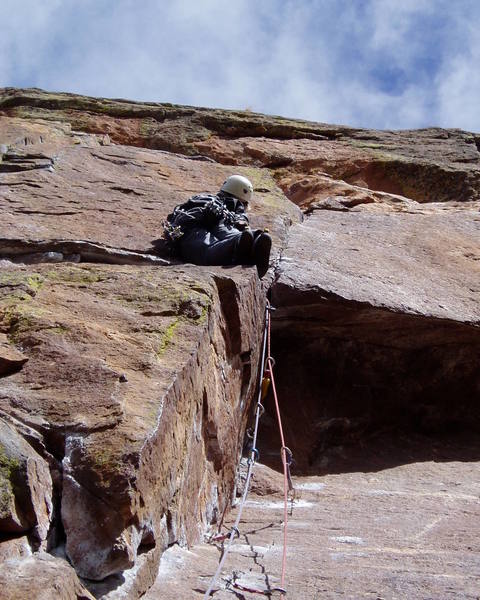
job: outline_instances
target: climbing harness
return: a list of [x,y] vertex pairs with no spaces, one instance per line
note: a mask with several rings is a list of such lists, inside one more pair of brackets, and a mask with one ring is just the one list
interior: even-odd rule
[[275,362],[270,353],[271,341],[271,311],[275,309],[267,302],[262,348],[262,355],[258,397],[255,409],[255,418],[254,427],[247,430],[247,436],[251,441],[251,446],[247,463],[248,467],[244,488],[235,522],[228,534],[219,534],[211,538],[209,542],[223,542],[228,539],[226,545],[222,550],[222,555],[216,571],[211,580],[208,588],[202,600],[209,600],[216,582],[219,577],[228,554],[235,538],[240,536],[239,526],[248,493],[253,472],[253,468],[259,457],[259,452],[256,447],[258,432],[259,421],[265,410],[262,403],[266,396],[271,385],[274,398],[281,441],[281,456],[284,474],[284,517],[283,521],[284,527],[282,565],[280,586],[266,590],[251,589],[234,582],[232,586],[239,590],[269,596],[275,592],[280,594],[280,599],[284,600],[286,593],[284,586],[286,570],[288,508],[289,492],[294,491],[290,473],[290,468],[293,458],[292,452],[285,444],[280,412],[273,371]]

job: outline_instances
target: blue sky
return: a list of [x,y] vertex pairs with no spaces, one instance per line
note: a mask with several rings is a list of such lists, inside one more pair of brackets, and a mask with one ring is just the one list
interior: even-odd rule
[[480,132],[480,4],[479,0],[183,0],[2,0],[2,17],[0,23],[0,86],[33,87],[99,96],[242,109],[326,122],[377,128],[455,127]]

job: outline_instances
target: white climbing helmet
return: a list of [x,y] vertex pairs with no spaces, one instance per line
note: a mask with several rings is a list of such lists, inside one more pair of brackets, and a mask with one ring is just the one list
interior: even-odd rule
[[227,192],[243,202],[248,203],[251,199],[253,195],[253,187],[251,182],[246,177],[239,175],[232,175],[226,179],[221,188],[221,191]]

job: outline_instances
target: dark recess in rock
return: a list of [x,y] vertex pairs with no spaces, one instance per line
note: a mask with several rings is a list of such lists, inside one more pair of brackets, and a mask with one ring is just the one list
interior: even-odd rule
[[[327,301],[310,309],[311,318],[304,319],[283,313],[281,319],[273,320],[273,354],[276,360],[275,370],[287,441],[295,456],[295,473],[321,474],[359,470],[374,471],[409,462],[421,460],[479,460],[480,445],[472,443],[480,433],[479,377],[480,345],[478,327],[435,319],[398,314],[381,309],[341,306],[332,301]],[[279,469],[277,436],[272,398],[266,400],[267,418],[261,432],[263,461]]]
[[[273,318],[272,350],[287,442],[296,462],[293,473],[341,474],[341,488],[355,470],[365,479],[388,478],[379,472],[400,465],[400,479],[413,462],[479,461],[480,256],[478,252],[480,180],[479,135],[457,130],[372,131],[238,111],[49,94],[39,90],[0,89],[0,420],[5,422],[2,442],[13,440],[3,461],[6,508],[4,530],[18,532],[1,540],[0,580],[14,587],[25,580],[32,590],[44,588],[50,597],[91,598],[74,576],[76,571],[92,579],[84,584],[94,595],[133,600],[144,595],[156,576],[161,555],[168,547],[198,543],[210,524],[223,521],[232,500],[233,485],[250,406],[254,399],[266,292],[272,286]],[[252,225],[268,228],[275,240],[270,273],[260,282],[253,267],[196,267],[171,259],[161,237],[162,222],[175,205],[201,190],[213,191],[234,168],[253,180]],[[429,588],[446,565],[445,586],[462,584],[469,567],[479,557],[469,546],[467,557],[458,552],[462,535],[456,535],[458,545],[429,536],[440,503],[432,488],[423,486],[423,465],[415,465],[415,492],[423,497],[426,488],[430,510],[415,512],[415,528],[426,534],[423,547],[402,526],[388,548],[381,528],[367,550],[383,555],[392,550],[392,563],[382,572],[390,587],[410,576],[403,562],[421,557],[429,597],[445,597],[441,584]],[[278,432],[269,396],[266,400],[267,413],[261,423],[260,458],[280,470]],[[444,505],[455,506],[457,521],[439,527],[447,541],[448,526],[456,527],[464,506],[477,506],[473,482],[461,499],[452,483]],[[358,579],[337,552],[333,567],[335,585],[348,576]],[[275,493],[280,473],[253,482],[256,493]],[[368,515],[369,500],[354,502],[365,527],[383,515]],[[331,496],[322,496],[316,516],[328,520],[333,516]],[[344,511],[345,523],[356,519],[352,500],[358,500],[354,489]],[[313,568],[312,587],[329,582]],[[467,464],[462,472],[464,487],[475,466]],[[370,555],[364,555],[369,575],[373,572]],[[405,593],[405,597],[427,597],[424,593]],[[361,560],[362,552],[352,552],[350,558]],[[19,558],[12,567],[9,552]],[[59,558],[40,554],[45,549]]]

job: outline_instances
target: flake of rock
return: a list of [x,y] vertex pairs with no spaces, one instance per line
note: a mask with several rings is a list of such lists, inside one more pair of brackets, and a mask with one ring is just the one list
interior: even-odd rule
[[28,359],[23,353],[16,349],[14,345],[11,343],[6,334],[0,333],[0,377],[10,374],[20,369]]
[[[273,335],[277,342],[277,384],[287,398],[302,395],[302,410],[294,403],[284,402],[285,433],[298,468],[305,472],[326,472],[351,468],[372,468],[372,462],[362,460],[359,454],[351,455],[349,449],[386,430],[394,436],[409,432],[443,435],[453,431],[467,432],[480,426],[480,415],[477,405],[477,362],[480,358],[479,299],[480,262],[476,261],[480,224],[476,213],[465,206],[462,211],[424,214],[316,211],[301,224],[291,228],[289,243],[279,264],[277,279],[272,288],[272,302],[277,309],[272,317]],[[276,440],[275,411],[272,401],[267,401],[262,438]],[[383,450],[378,447],[369,460],[383,465]],[[452,404],[452,395],[459,399]]]
[[0,565],[8,560],[25,558],[32,555],[32,550],[29,542],[27,536],[23,536],[19,537],[13,537],[10,539],[4,539],[0,545]]
[[283,255],[289,259],[280,263],[277,282],[274,287],[273,304],[281,308],[288,305],[300,305],[329,298],[383,308],[394,311],[473,323],[480,321],[479,295],[472,292],[480,278],[480,263],[477,259],[480,231],[480,220],[475,212],[466,208],[465,211],[431,215],[315,212],[304,223],[292,227],[287,248]]
[[6,560],[0,567],[0,584],[2,591],[2,600],[18,600],[22,598],[34,598],[38,600],[50,600],[54,598],[60,600],[96,600],[81,583],[72,567],[65,561],[45,553],[38,553],[27,558]]
[[[188,266],[171,268],[63,264],[26,266],[12,265],[1,270],[4,286],[0,290],[0,313],[9,335],[29,359],[22,370],[6,378],[0,394],[0,409],[18,421],[29,424],[43,435],[50,454],[63,459],[62,519],[67,539],[66,551],[79,575],[98,580],[134,569],[133,596],[143,593],[153,581],[160,554],[171,542],[192,543],[223,510],[234,478],[236,458],[246,417],[244,411],[254,392],[258,351],[259,324],[263,317],[264,295],[255,270],[239,267],[198,269]],[[156,549],[140,570],[139,559],[150,546]],[[248,354],[252,360],[246,367],[241,357]],[[119,381],[124,374],[129,384]]]
[[38,542],[45,542],[49,530],[53,511],[52,497],[53,493],[50,471],[47,462],[7,423],[0,418],[0,531],[4,534],[15,534],[28,532],[34,536]]

